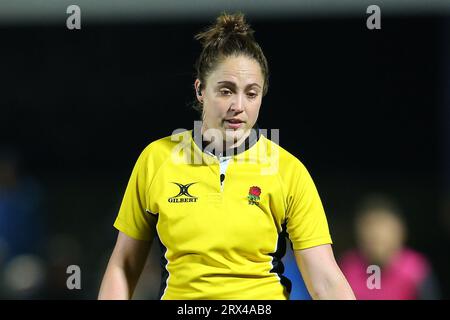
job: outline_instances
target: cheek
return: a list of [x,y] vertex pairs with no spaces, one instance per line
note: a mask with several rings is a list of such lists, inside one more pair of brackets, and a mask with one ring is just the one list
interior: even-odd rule
[[212,117],[220,117],[225,115],[228,109],[228,105],[222,101],[218,100],[211,100],[209,104],[207,106],[207,114],[208,114]]
[[258,116],[261,104],[261,102],[256,103],[252,104],[251,104],[247,110],[247,114],[249,118],[250,119],[255,120]]

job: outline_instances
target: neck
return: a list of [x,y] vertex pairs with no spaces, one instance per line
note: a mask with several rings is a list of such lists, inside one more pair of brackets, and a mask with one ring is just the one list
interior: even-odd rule
[[[221,153],[226,150],[238,147],[243,143],[245,142],[246,138],[250,135],[251,129],[246,129],[244,133],[239,139],[232,141],[227,141],[226,137],[219,136],[221,137],[219,139],[215,139],[214,135],[208,134],[204,134],[207,129],[210,129],[204,124],[206,123],[203,123],[201,131],[203,140],[207,142],[209,146],[213,147],[214,149],[215,150]],[[217,132],[219,131],[214,131]]]

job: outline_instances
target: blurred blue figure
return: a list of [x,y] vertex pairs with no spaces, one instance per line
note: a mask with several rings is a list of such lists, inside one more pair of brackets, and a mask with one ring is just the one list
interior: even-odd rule
[[19,157],[13,150],[0,150],[0,242],[3,249],[3,258],[7,259],[18,254],[25,253],[36,253],[37,247],[41,238],[41,221],[43,218],[40,211],[41,203],[41,191],[37,184],[32,179],[21,177],[19,170]]
[[295,258],[294,254],[290,245],[287,244],[286,253],[282,260],[285,267],[284,275],[292,282],[292,287],[290,296],[290,300],[312,300],[308,292],[298,268]]
[[23,177],[19,169],[20,163],[17,153],[11,150],[0,149],[0,298],[30,298],[36,294],[38,287],[42,286],[44,269],[42,261],[39,256],[44,234],[42,228],[44,221],[41,208],[41,190],[36,182],[30,178]]

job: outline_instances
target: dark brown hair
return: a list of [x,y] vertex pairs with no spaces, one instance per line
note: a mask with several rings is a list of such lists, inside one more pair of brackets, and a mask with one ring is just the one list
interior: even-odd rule
[[378,193],[373,193],[365,196],[359,203],[356,209],[355,225],[358,225],[364,219],[371,214],[380,212],[381,211],[397,219],[402,224],[406,224],[406,220],[400,207],[392,198],[386,195]]
[[[216,19],[216,23],[210,26],[204,31],[202,31],[193,37],[201,42],[203,49],[195,64],[196,76],[200,81],[200,90],[204,88],[207,76],[216,68],[217,64],[227,57],[235,55],[244,55],[255,60],[259,63],[264,79],[263,96],[268,92],[269,70],[267,61],[260,46],[255,40],[253,35],[254,31],[245,20],[244,14],[240,13],[230,14],[223,12]],[[193,105],[194,109],[202,112],[202,105],[195,101]]]

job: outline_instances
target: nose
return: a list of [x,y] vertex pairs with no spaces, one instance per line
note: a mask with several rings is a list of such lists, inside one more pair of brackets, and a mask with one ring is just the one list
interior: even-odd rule
[[230,110],[236,112],[242,112],[244,109],[244,95],[242,94],[236,94],[235,96],[235,100],[234,98],[230,107]]

